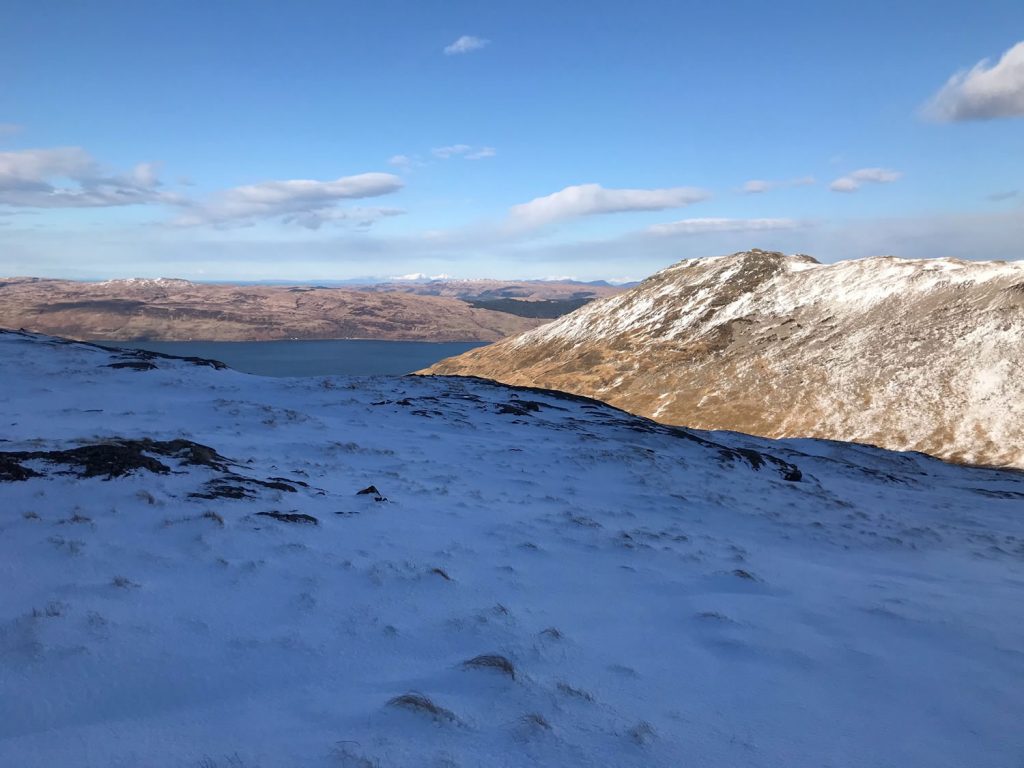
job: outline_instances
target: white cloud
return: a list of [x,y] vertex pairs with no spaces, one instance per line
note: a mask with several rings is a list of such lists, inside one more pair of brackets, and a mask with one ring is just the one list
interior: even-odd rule
[[130,178],[137,184],[142,187],[154,187],[160,184],[158,177],[158,164],[154,163],[139,163],[133,169],[130,174]]
[[468,160],[479,160],[494,157],[497,151],[492,147],[475,147],[465,144],[455,144],[455,145],[433,148],[430,154],[439,159],[450,159],[456,157],[462,157]]
[[33,182],[54,177],[61,177],[73,179],[82,178],[88,175],[97,175],[97,165],[93,158],[83,149],[76,147],[64,147],[47,149],[30,149],[0,153],[0,178],[9,184],[14,180]]
[[775,187],[777,183],[763,180],[748,180],[743,186],[743,191],[747,193],[753,194],[766,192]]
[[216,195],[208,203],[190,203],[188,212],[174,223],[183,226],[210,224],[217,226],[248,226],[259,220],[279,218],[314,229],[328,221],[357,221],[367,225],[397,209],[372,209],[375,213],[367,217],[366,209],[340,210],[334,207],[341,200],[374,197],[394,193],[403,187],[402,179],[392,174],[382,173],[365,173],[329,181],[301,180],[270,181],[228,189]]
[[791,219],[779,218],[744,219],[714,218],[691,218],[668,223],[654,225],[645,230],[649,235],[664,236],[689,235],[712,233],[742,232],[794,229],[800,226],[799,222]]
[[864,183],[891,183],[901,178],[903,174],[900,172],[882,168],[864,168],[852,172],[833,181],[829,186],[831,191],[848,193],[857,191]]
[[63,147],[0,152],[0,205],[24,208],[56,208],[109,207],[159,202],[176,203],[181,200],[176,196],[159,190],[161,184],[156,174],[157,165],[150,163],[140,163],[127,173],[117,174],[106,173],[89,153],[78,147]]
[[745,182],[742,189],[745,193],[752,194],[763,193],[778,188],[806,186],[815,184],[816,180],[811,175],[787,180],[764,180],[756,179]]
[[1024,116],[1024,40],[1007,50],[994,65],[986,58],[969,70],[963,70],[954,74],[933,98],[923,108],[924,115],[931,119],[943,122],[989,119]]
[[452,43],[444,47],[443,52],[447,55],[455,55],[468,53],[477,50],[481,49],[489,45],[490,40],[474,36],[464,35]]
[[830,185],[830,190],[837,192],[853,192],[859,189],[860,184],[851,178],[849,177],[843,177],[833,181]]
[[407,168],[412,165],[412,158],[403,154],[396,154],[389,158],[387,162],[390,166],[401,168]]
[[636,211],[651,211],[682,207],[709,198],[709,193],[703,190],[686,187],[658,189],[606,189],[598,184],[585,184],[567,187],[555,193],[512,207],[510,215],[513,222],[524,227],[540,227],[560,220],[597,214]]
[[9,136],[20,133],[23,129],[23,125],[12,123],[0,123],[0,137]]

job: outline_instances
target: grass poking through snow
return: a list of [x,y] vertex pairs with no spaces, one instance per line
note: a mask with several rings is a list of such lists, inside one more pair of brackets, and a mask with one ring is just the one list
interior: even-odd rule
[[422,694],[414,692],[410,692],[396,697],[387,702],[389,706],[397,707],[420,713],[427,714],[437,720],[442,720],[450,722],[458,722],[458,718],[452,711],[437,704],[428,697]]
[[504,656],[495,654],[483,654],[463,662],[463,666],[467,668],[478,668],[493,669],[507,675],[513,679],[516,679],[516,669],[512,662]]

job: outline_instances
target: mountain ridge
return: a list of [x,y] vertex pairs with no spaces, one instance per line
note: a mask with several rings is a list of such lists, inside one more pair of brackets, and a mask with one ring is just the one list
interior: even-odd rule
[[959,462],[1024,467],[1024,377],[1012,373],[1024,370],[1024,262],[969,262],[951,259],[906,260],[886,256],[823,265],[810,257],[754,249],[730,255],[681,261],[657,273],[623,294],[597,301],[544,326],[432,366],[423,373],[477,375],[513,384],[527,383],[585,394],[663,422],[705,429],[726,429],[772,437],[813,437],[860,442],[897,450],[917,450]]

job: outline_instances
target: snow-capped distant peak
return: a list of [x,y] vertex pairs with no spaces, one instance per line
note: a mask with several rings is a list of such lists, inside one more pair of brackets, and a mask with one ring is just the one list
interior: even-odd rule
[[134,277],[130,278],[113,279],[97,282],[96,285],[105,286],[116,285],[146,287],[150,286],[161,287],[186,287],[194,284],[191,281],[179,278],[168,278],[164,277],[156,278],[144,278]]
[[393,281],[422,282],[437,280],[447,280],[451,279],[450,275],[443,273],[435,275],[429,275],[425,273],[411,273],[404,275],[391,277],[387,279]]

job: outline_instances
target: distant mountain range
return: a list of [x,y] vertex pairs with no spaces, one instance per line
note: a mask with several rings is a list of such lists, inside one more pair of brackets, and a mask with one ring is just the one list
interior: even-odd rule
[[376,292],[390,292],[440,296],[477,300],[488,299],[513,299],[527,301],[580,299],[589,300],[614,295],[637,284],[613,285],[605,281],[582,282],[570,280],[516,280],[506,281],[486,279],[430,279],[426,280],[393,280],[357,286],[352,289]]
[[663,422],[707,429],[725,429],[772,437],[813,437],[862,442],[898,450],[917,450],[956,461],[1024,467],[1024,262],[970,262],[946,259],[912,260],[882,257],[823,265],[809,257],[753,250],[724,257],[683,260],[626,292],[586,306],[547,325],[435,365],[427,373],[482,376],[510,384],[542,386],[590,396]]
[[533,327],[593,299],[614,294],[621,289],[575,283],[536,281],[407,281],[355,287],[243,285],[199,283],[175,279],[134,279],[86,282],[32,278],[0,279],[0,325],[82,339],[212,340],[333,339],[341,338],[440,341],[493,341]]

